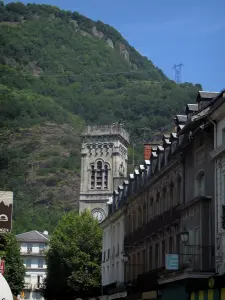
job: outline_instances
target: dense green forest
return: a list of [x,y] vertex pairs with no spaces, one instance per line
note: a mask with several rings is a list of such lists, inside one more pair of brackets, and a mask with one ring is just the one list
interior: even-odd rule
[[181,111],[186,103],[192,103],[201,86],[188,83],[177,84],[166,77],[161,70],[145,57],[141,56],[114,28],[99,21],[95,22],[81,15],[77,12],[64,11],[54,6],[16,3],[5,4],[0,1],[0,105],[1,109],[0,120],[0,189],[14,190],[14,228],[16,232],[34,229],[51,231],[63,213],[76,207],[73,203],[78,200],[79,187],[80,149],[80,132],[85,124],[108,124],[112,122],[122,122],[131,135],[131,141],[136,145],[135,162],[138,163],[142,158],[142,144],[144,139],[154,141],[159,139],[161,135],[172,129],[172,117]]

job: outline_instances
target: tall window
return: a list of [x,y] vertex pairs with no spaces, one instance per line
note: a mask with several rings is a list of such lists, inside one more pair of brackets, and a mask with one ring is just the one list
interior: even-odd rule
[[177,181],[177,204],[178,204],[182,203],[181,198],[181,178],[182,177],[178,176]]
[[98,162],[94,164],[91,164],[90,169],[90,179],[91,189],[108,189],[108,177],[109,169],[108,164],[104,163],[106,164],[103,165],[102,161],[96,161]]
[[31,259],[26,259],[24,262],[24,263],[26,267],[27,268],[31,268]]
[[222,143],[224,146],[225,142],[225,128],[223,128],[222,131]]
[[158,268],[159,266],[159,244],[155,244],[155,268]]
[[108,187],[108,166],[109,165],[105,164],[104,169],[104,189],[107,189]]
[[138,210],[138,228],[140,228],[142,224],[142,214],[141,207],[139,207]]
[[44,264],[44,260],[41,258],[39,259],[38,260],[38,268],[43,268]]
[[143,209],[143,224],[146,224],[147,220],[147,210],[146,205],[144,202]]
[[154,201],[153,196],[150,200],[150,218],[151,220],[154,216],[154,212],[155,214],[154,209]]
[[171,235],[169,238],[169,253],[172,254],[173,252],[173,238]]
[[91,165],[91,189],[94,189],[95,187],[95,172],[94,165],[95,164]]
[[166,194],[167,190],[166,192],[166,187],[164,187],[163,190],[162,205],[161,211],[163,212],[163,211],[167,210],[168,206]]
[[170,206],[172,207],[174,203],[174,186],[173,182],[171,182],[170,187]]
[[156,199],[156,215],[159,215],[159,211],[160,199],[160,194],[161,193],[157,192]]
[[99,161],[97,163],[97,170],[96,174],[97,172],[96,177],[97,177],[96,180],[96,188],[98,189],[102,189],[102,163],[103,162]]
[[225,205],[225,173],[223,173],[223,203],[221,204]]
[[165,266],[165,240],[163,240],[162,243],[162,253],[161,251],[162,255],[162,266]]
[[152,270],[152,246],[150,246],[149,249],[149,271]]
[[205,179],[204,172],[202,169],[201,171],[197,173],[196,177],[195,190],[195,196],[204,196],[205,194]]

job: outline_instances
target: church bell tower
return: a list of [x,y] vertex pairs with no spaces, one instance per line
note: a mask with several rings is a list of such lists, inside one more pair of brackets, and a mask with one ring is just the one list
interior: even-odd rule
[[103,221],[108,215],[108,207],[107,203],[112,196],[114,191],[118,186],[127,176],[127,163],[128,157],[129,135],[121,125],[113,124],[114,125],[94,126],[87,126],[82,134],[81,166],[81,181],[79,205],[79,211],[81,212],[86,209],[90,210],[93,216],[98,219],[99,222]]

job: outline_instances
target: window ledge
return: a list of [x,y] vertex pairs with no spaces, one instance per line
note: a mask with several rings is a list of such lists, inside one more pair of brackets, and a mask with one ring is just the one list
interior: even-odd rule
[[225,151],[225,144],[223,145],[222,145],[213,150],[210,154],[213,160],[214,159],[215,159]]

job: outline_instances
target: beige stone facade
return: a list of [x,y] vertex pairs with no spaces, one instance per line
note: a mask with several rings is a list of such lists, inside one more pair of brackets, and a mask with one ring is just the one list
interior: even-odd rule
[[107,203],[112,195],[115,188],[127,175],[127,159],[128,152],[127,148],[129,144],[129,136],[122,126],[117,124],[102,126],[90,126],[86,127],[82,135],[83,139],[82,143],[81,158],[81,183],[79,208],[80,212],[86,209],[90,210],[94,216],[101,222],[108,214],[108,207]]

